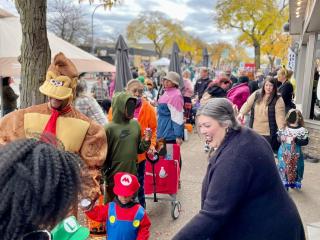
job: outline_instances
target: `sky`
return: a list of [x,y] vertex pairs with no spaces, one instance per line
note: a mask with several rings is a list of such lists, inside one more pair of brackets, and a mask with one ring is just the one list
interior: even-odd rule
[[[102,38],[113,37],[113,38],[119,34],[125,35],[127,25],[133,20],[139,16],[139,14],[148,11],[158,11],[166,14],[168,18],[180,21],[187,32],[194,36],[198,37],[208,43],[218,42],[219,40],[226,41],[232,44],[234,43],[239,33],[235,30],[225,31],[219,31],[214,21],[214,7],[216,0],[122,0],[120,5],[116,6],[110,10],[106,10],[102,7],[98,7],[94,15],[94,33],[96,37]],[[91,16],[94,9],[99,3],[99,1],[95,1],[94,5],[90,5],[84,0],[80,5],[89,24],[91,25]],[[16,11],[12,0],[0,0],[0,7],[16,13]],[[70,0],[76,4],[80,4],[78,0]]]

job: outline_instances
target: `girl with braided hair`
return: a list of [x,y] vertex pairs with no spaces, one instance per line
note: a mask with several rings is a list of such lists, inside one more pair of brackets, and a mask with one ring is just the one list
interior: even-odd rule
[[0,235],[2,240],[17,240],[24,239],[24,236],[33,231],[48,227],[53,226],[63,219],[68,213],[72,204],[77,201],[78,193],[80,189],[80,160],[78,156],[69,152],[63,151],[50,144],[33,139],[15,141],[0,148],[0,194],[1,198],[0,205]]

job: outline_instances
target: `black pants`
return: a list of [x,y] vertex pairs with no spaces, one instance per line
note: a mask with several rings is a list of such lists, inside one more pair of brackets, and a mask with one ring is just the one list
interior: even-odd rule
[[273,136],[267,136],[263,135],[263,136],[268,142],[272,148],[274,153],[277,153],[279,149],[280,145],[280,144],[277,139],[277,135]]
[[144,180],[145,168],[146,160],[142,161],[143,162],[138,163],[137,168],[137,175],[140,186],[139,190],[138,191],[138,198],[140,205],[146,208],[145,196],[144,189]]

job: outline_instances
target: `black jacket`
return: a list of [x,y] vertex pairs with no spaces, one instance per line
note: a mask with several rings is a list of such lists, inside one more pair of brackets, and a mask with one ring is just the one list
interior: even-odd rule
[[200,212],[192,218],[190,222],[181,229],[173,239],[176,240],[206,240],[210,239],[215,240],[305,240],[303,226],[297,209],[295,205],[284,188],[279,175],[274,159],[272,150],[265,139],[250,129],[243,128],[239,131],[230,130],[224,141],[209,161],[206,175],[203,181],[201,198],[202,199]]
[[207,88],[209,84],[212,81],[208,78],[204,79],[198,79],[195,84],[194,90],[194,94],[197,95],[198,95],[199,101],[202,97],[202,96]]
[[206,91],[207,92],[209,93],[211,97],[222,98],[227,96],[227,95],[226,91],[222,88],[216,85],[215,85],[208,87]]
[[294,108],[295,109],[296,107],[294,103],[293,102],[293,96],[294,92],[292,84],[288,81],[285,81],[278,89],[278,90],[282,97],[285,104],[285,108],[286,114],[290,109]]
[[14,90],[9,86],[4,86],[3,89],[3,106],[4,110],[9,111],[9,110],[12,111],[16,109],[17,107],[17,100],[19,96],[20,95],[15,94]]

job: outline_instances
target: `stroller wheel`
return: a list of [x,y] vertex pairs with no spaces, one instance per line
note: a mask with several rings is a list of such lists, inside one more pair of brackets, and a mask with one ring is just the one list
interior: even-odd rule
[[178,201],[174,201],[176,202],[172,202],[171,209],[171,215],[174,220],[175,220],[179,217],[181,210],[181,203]]

